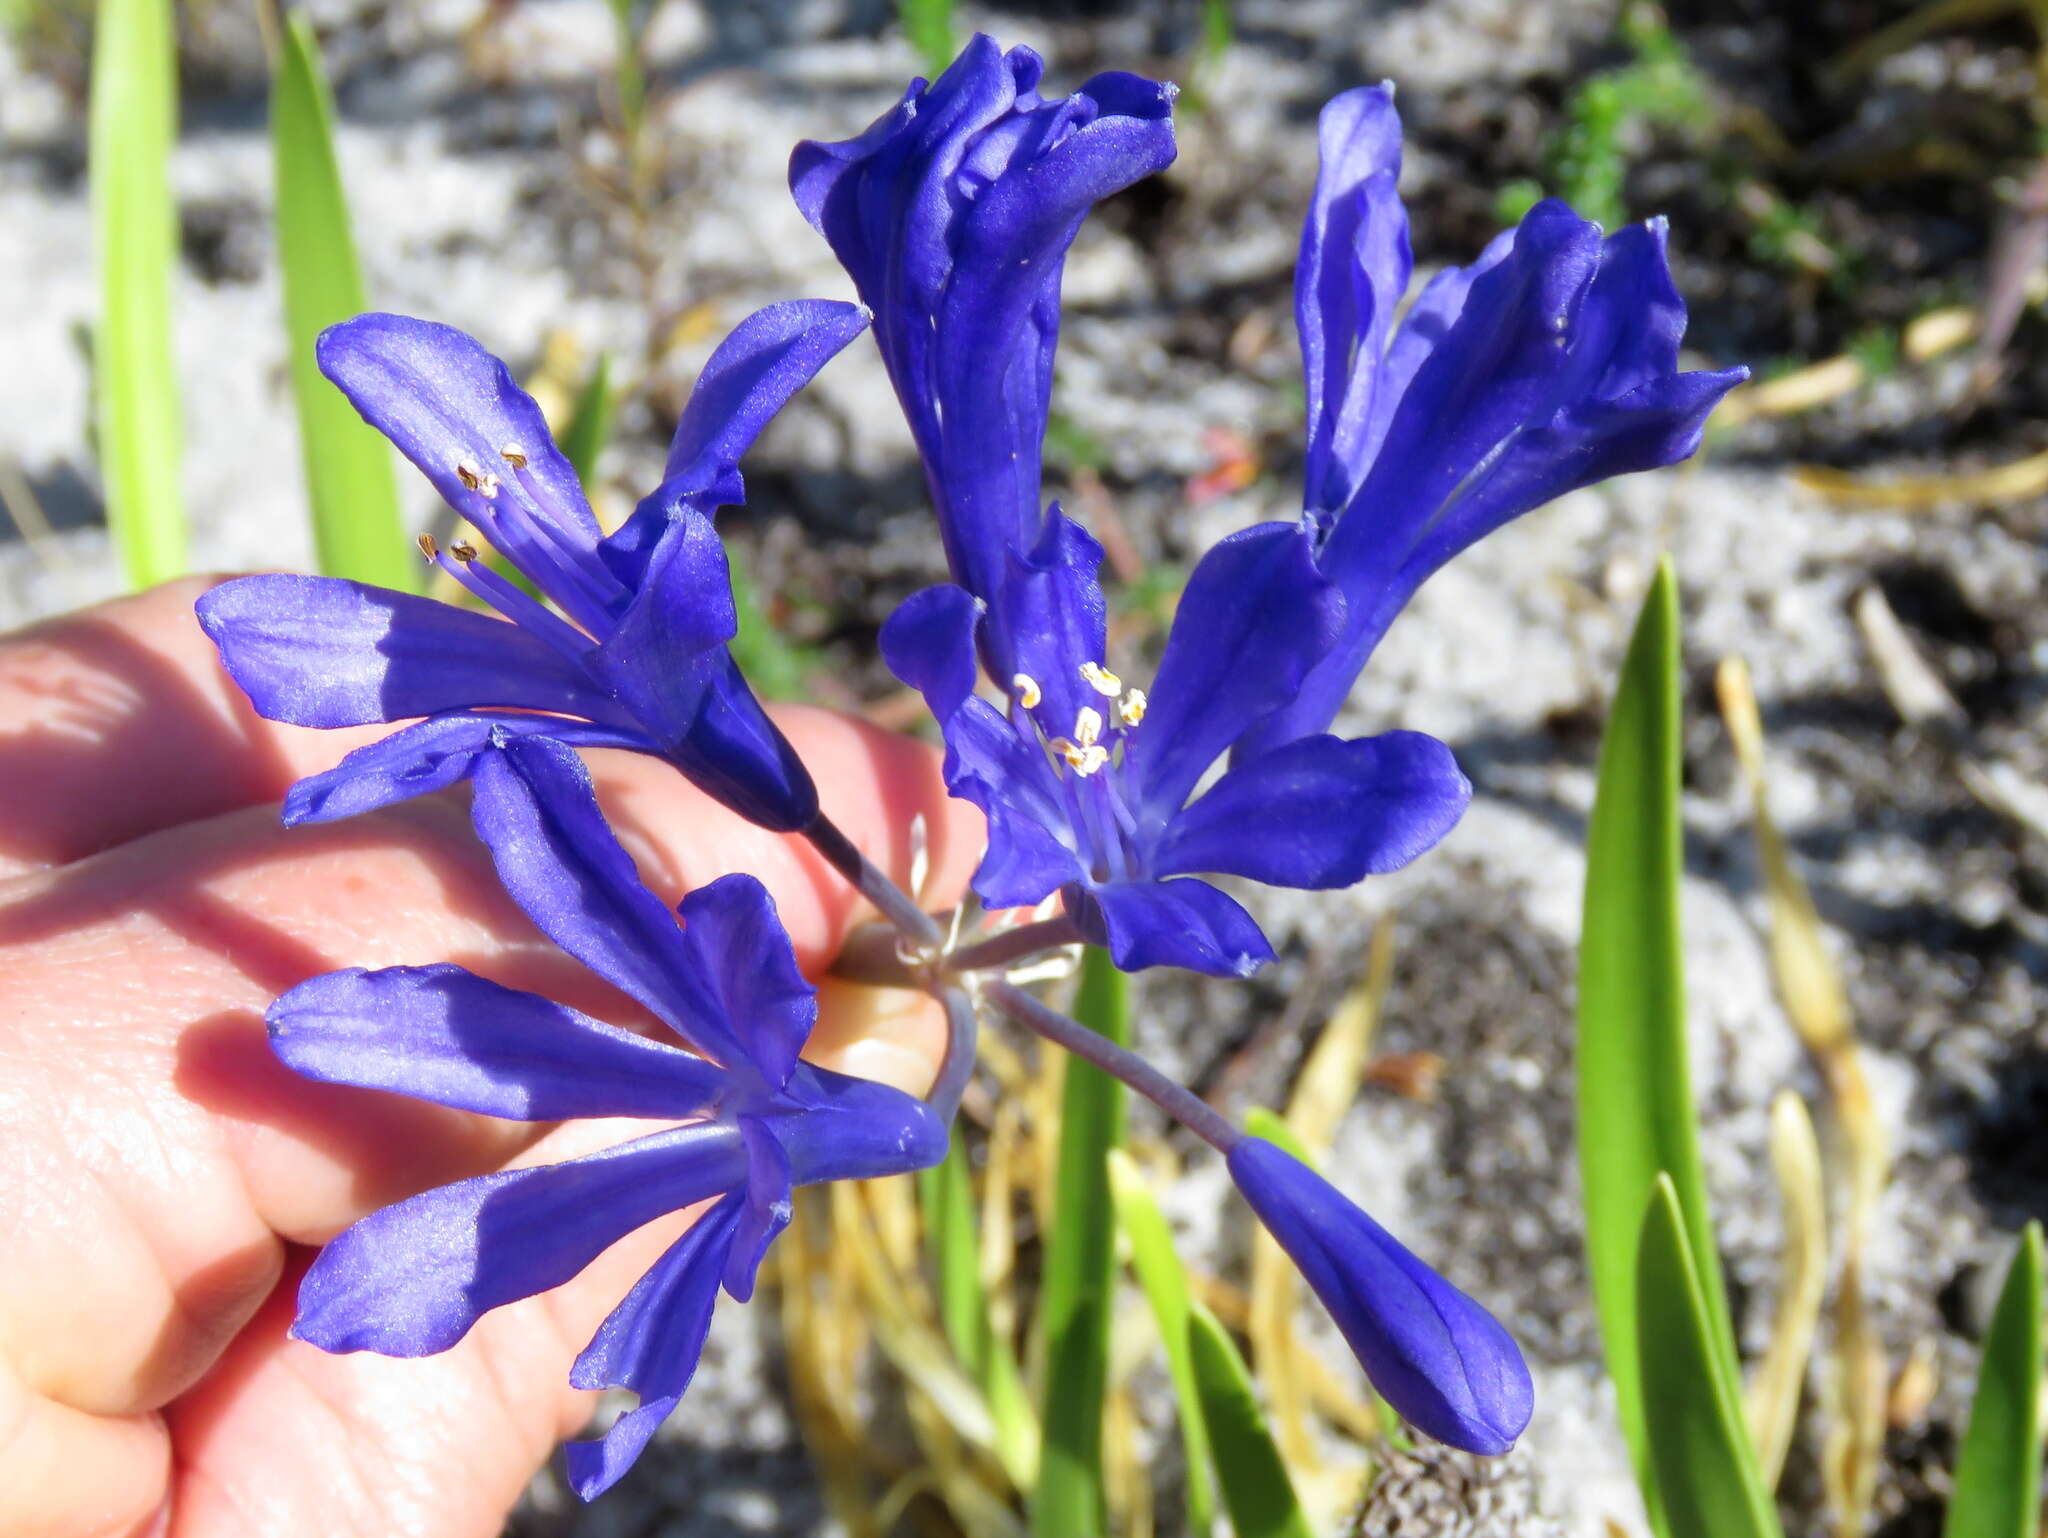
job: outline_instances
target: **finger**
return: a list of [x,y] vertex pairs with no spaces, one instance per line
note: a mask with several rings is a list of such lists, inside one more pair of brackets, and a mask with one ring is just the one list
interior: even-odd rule
[[[204,1370],[268,1289],[279,1262],[274,1235],[318,1243],[367,1211],[431,1185],[496,1167],[534,1131],[385,1094],[316,1084],[293,1076],[268,1052],[261,1012],[278,993],[331,968],[451,961],[618,1021],[634,1011],[541,938],[501,890],[457,803],[429,798],[340,824],[286,832],[265,807],[176,828],[64,869],[15,881],[0,912],[0,975],[33,1022],[14,1036],[19,1063],[0,1077],[0,1159],[30,1175],[0,1187],[0,1219],[10,1231],[10,1265],[0,1273],[0,1346],[28,1385],[75,1408],[116,1415],[160,1405]],[[645,858],[649,880],[670,899],[729,870],[751,870],[769,886],[808,965],[832,955],[858,908],[810,852],[744,824],[644,757],[603,755],[600,794]],[[843,719],[808,711],[788,720],[791,737],[817,768],[830,815],[881,864],[907,880],[913,819],[925,818],[941,880],[956,881],[972,853],[971,821],[946,800],[931,753]]]
[[193,577],[70,614],[0,638],[0,876],[68,862],[164,827],[278,799],[291,782],[386,729],[324,733],[263,721],[228,678],[193,615],[192,604],[217,578]]

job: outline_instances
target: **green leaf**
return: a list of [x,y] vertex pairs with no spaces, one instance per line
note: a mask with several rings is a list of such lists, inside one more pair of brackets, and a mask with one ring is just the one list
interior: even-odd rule
[[561,437],[561,450],[587,489],[593,484],[600,455],[610,438],[616,414],[617,396],[611,385],[611,358],[609,353],[600,353],[572,408],[570,418]]
[[641,58],[640,30],[635,18],[635,0],[609,0],[614,22],[615,49],[614,82],[620,116],[620,124],[630,155],[636,156],[645,114],[646,83]]
[[947,1158],[918,1176],[920,1202],[933,1261],[942,1326],[958,1358],[986,1395],[995,1428],[995,1445],[1006,1471],[1021,1490],[1030,1486],[1037,1470],[1039,1435],[1013,1351],[993,1330],[979,1270],[977,1232],[970,1170],[964,1138],[956,1125]]
[[1237,1538],[1312,1538],[1312,1532],[1258,1404],[1247,1365],[1218,1320],[1199,1303],[1191,1303],[1188,1326],[1190,1351],[1222,1496]]
[[1735,1350],[1707,1208],[1688,1071],[1678,905],[1681,863],[1679,622],[1675,579],[1668,561],[1661,564],[1631,641],[1600,755],[1597,787],[1588,833],[1588,866],[1578,984],[1578,1147],[1584,1194],[1589,1265],[1618,1409],[1654,1525],[1659,1508],[1644,1420],[1637,1319],[1636,1266],[1643,1205],[1661,1171],[1669,1173],[1693,1253],[1703,1258],[1700,1278],[1715,1355],[1730,1382],[1737,1377]]
[[1732,1376],[1726,1371],[1701,1272],[1687,1236],[1687,1224],[1672,1180],[1659,1174],[1641,1224],[1636,1258],[1637,1342],[1642,1364],[1642,1404],[1649,1454],[1666,1530],[1675,1538],[1781,1538],[1780,1526],[1765,1488]]
[[1173,1246],[1171,1230],[1135,1163],[1119,1149],[1108,1155],[1110,1185],[1118,1221],[1130,1248],[1132,1267],[1152,1308],[1176,1393],[1187,1473],[1188,1529],[1194,1534],[1207,1535],[1213,1526],[1214,1498],[1210,1448],[1189,1332],[1192,1303],[1185,1272]]
[[1280,1114],[1266,1107],[1253,1107],[1245,1114],[1245,1129],[1248,1134],[1272,1143],[1304,1164],[1314,1168],[1315,1162],[1292,1128]]
[[177,229],[168,171],[169,150],[176,133],[176,65],[172,0],[101,0],[97,10],[91,85],[89,152],[95,255],[101,290],[95,353],[98,446],[111,535],[133,585],[141,588],[180,574],[186,568],[186,529],[181,494],[181,431],[177,379],[171,335],[171,287],[177,261]]
[[1979,1378],[1967,1430],[1958,1455],[1953,1494],[1944,1525],[1944,1538],[2035,1538],[2040,1523],[2041,1409],[2043,1333],[2043,1233],[2039,1222],[2029,1222],[2008,1272],[1982,1350]]
[[271,127],[277,232],[292,380],[319,567],[326,574],[407,590],[417,587],[421,567],[404,532],[390,448],[318,369],[315,350],[320,332],[367,309],[333,142],[333,108],[312,26],[301,13],[287,17],[271,97]]
[[[1052,1222],[1046,1238],[1041,1304],[1046,1345],[1046,1374],[1041,1418],[1044,1436],[1039,1475],[1031,1504],[1032,1529],[1037,1538],[1099,1538],[1104,1530],[1101,1431],[1114,1297],[1114,1218],[1106,1158],[1123,1140],[1126,1108],[1123,1085],[1093,1066],[1070,1056],[1066,1063]],[[1092,945],[1085,952],[1073,1015],[1082,1024],[1120,1045],[1128,1042],[1128,985],[1105,951]]]
[[899,0],[899,19],[906,35],[923,60],[926,71],[934,79],[949,66],[955,55],[952,0]]

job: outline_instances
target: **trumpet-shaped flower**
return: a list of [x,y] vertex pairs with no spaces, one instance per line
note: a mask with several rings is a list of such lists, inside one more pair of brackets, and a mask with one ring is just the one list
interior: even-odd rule
[[1313,1170],[1268,1141],[1248,1136],[1230,1151],[1227,1165],[1241,1193],[1323,1302],[1382,1397],[1418,1429],[1449,1445],[1486,1456],[1505,1453],[1527,1425],[1534,1404],[1530,1371],[1511,1337],[1490,1314],[1423,1263]]
[[1255,727],[1244,746],[1252,752],[1328,729],[1378,640],[1422,582],[1458,553],[1507,522],[1566,493],[1617,475],[1671,464],[1695,452],[1709,411],[1748,371],[1680,372],[1677,359],[1687,314],[1669,273],[1662,220],[1607,235],[1557,200],[1541,202],[1470,265],[1436,275],[1397,322],[1412,270],[1407,217],[1397,192],[1402,133],[1390,86],[1348,90],[1325,106],[1320,119],[1320,169],[1300,248],[1294,291],[1307,397],[1308,438],[1305,503],[1318,543],[1317,560],[1348,601],[1343,631],[1289,706]]
[[[992,601],[1013,557],[1032,546],[1042,520],[1040,450],[1047,425],[1064,258],[1086,213],[1099,200],[1168,164],[1173,159],[1172,86],[1125,73],[1101,73],[1064,99],[1036,93],[1044,62],[1028,48],[1004,50],[978,34],[936,82],[914,81],[897,105],[851,141],[800,144],[790,161],[790,186],[804,215],[826,238],[876,317],[874,334],[920,450],[954,580],[974,596]],[[986,636],[999,672],[1014,671],[999,632]]]
[[947,1132],[925,1104],[888,1087],[822,1070],[798,1060],[817,1010],[767,892],[752,876],[731,875],[689,894],[676,917],[644,884],[603,819],[581,761],[557,740],[510,737],[479,763],[475,821],[510,894],[561,948],[649,1010],[683,1045],[637,1035],[451,965],[329,972],[284,994],[267,1015],[274,1051],[296,1071],[322,1081],[386,1090],[491,1116],[530,1121],[619,1116],[680,1122],[587,1158],[487,1175],[429,1191],[364,1218],[327,1245],[303,1279],[292,1334],[326,1350],[420,1357],[452,1347],[486,1311],[564,1283],[620,1238],[668,1212],[711,1203],[605,1321],[570,1372],[576,1387],[634,1389],[641,1401],[599,1440],[570,1445],[571,1482],[588,1499],[620,1479],[689,1385],[720,1288],[745,1302],[766,1249],[788,1220],[793,1186],[923,1169],[944,1157]]
[[[991,908],[1036,904],[1057,890],[1080,929],[1127,970],[1168,963],[1218,975],[1246,975],[1273,954],[1246,910],[1199,874],[1233,874],[1284,887],[1336,888],[1403,865],[1437,842],[1462,813],[1470,788],[1444,744],[1421,734],[1399,731],[1352,741],[1316,734],[1232,769],[1195,795],[1210,767],[1255,721],[1288,701],[1342,624],[1343,598],[1315,566],[1308,532],[1294,524],[1262,524],[1220,541],[1191,574],[1150,691],[1129,687],[1106,667],[1099,544],[1054,508],[1033,551],[1013,558],[997,596],[985,605],[959,586],[932,587],[907,599],[882,630],[882,651],[893,672],[923,693],[945,732],[948,788],[986,813],[989,847],[972,884]],[[1011,636],[1015,673],[999,681],[1009,699],[1003,710],[975,694],[977,630],[993,623]]]
[[329,329],[318,343],[321,369],[554,609],[491,569],[469,545],[423,551],[502,618],[343,579],[268,574],[228,581],[199,600],[199,619],[256,709],[269,718],[321,729],[424,718],[296,785],[284,804],[287,823],[330,820],[462,780],[493,741],[510,734],[663,755],[702,788],[751,820],[784,832],[807,827],[818,811],[814,784],[744,682],[726,647],[737,628],[726,559],[709,514],[743,495],[737,461],[774,412],[868,322],[858,306],[818,301],[773,305],[744,320],[707,363],[677,427],[663,483],[614,535],[603,535],[572,466],[556,446],[537,405],[479,343],[451,327],[395,315],[368,314]]

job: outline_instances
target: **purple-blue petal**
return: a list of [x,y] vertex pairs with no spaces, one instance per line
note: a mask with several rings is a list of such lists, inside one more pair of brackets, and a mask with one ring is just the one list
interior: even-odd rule
[[1016,726],[981,698],[969,698],[942,723],[947,749],[944,777],[951,793],[981,808],[987,823],[987,846],[971,884],[984,903],[993,909],[1034,905],[1068,882],[1085,877],[1062,785],[1041,744],[1020,734]]
[[470,777],[478,761],[502,739],[540,735],[576,748],[605,747],[652,753],[653,745],[633,732],[550,716],[481,712],[453,712],[408,725],[382,739],[351,751],[332,768],[301,779],[292,786],[284,800],[281,818],[286,826],[333,821],[448,787]]
[[434,1354],[459,1342],[483,1312],[543,1292],[568,1281],[617,1240],[662,1215],[733,1189],[745,1178],[745,1153],[735,1128],[711,1121],[654,1134],[579,1160],[491,1174],[435,1189],[372,1214],[347,1229],[320,1252],[301,1284],[292,1335],[331,1352],[373,1351],[402,1358]]
[[1125,774],[1134,787],[1139,823],[1151,837],[1176,813],[1212,762],[1254,721],[1292,700],[1302,680],[1335,637],[1342,618],[1342,601],[1317,567],[1307,530],[1299,525],[1268,523],[1240,531],[1218,542],[1197,565],[1180,600],[1150,696],[1148,712],[1126,749]]
[[689,892],[680,906],[684,947],[692,954],[698,974],[708,979],[734,1029],[734,1039],[769,1089],[778,1089],[789,1079],[818,1014],[815,988],[800,974],[790,940],[767,889],[753,876],[735,872]]
[[478,528],[497,549],[585,627],[595,629],[622,591],[595,555],[601,532],[572,465],[558,449],[536,402],[515,383],[507,366],[470,337],[450,326],[399,315],[370,313],[328,328],[316,344],[319,367],[361,413],[424,473],[448,503]]
[[709,515],[684,504],[668,513],[663,531],[647,562],[641,582],[611,635],[590,659],[590,668],[628,714],[696,784],[745,818],[774,831],[794,831],[809,825],[818,812],[815,786],[790,745],[759,705],[726,648],[738,625],[726,554]]
[[948,1127],[926,1102],[889,1086],[800,1062],[782,1098],[784,1108],[771,1113],[775,1134],[789,1154],[791,1182],[800,1186],[836,1180],[877,1178],[929,1168],[945,1158],[948,1146]]
[[604,558],[629,586],[637,586],[643,564],[675,507],[686,504],[706,513],[744,500],[739,462],[764,427],[814,375],[868,325],[869,314],[860,306],[835,301],[801,300],[770,305],[745,318],[716,349],[698,377],[673,436],[662,483],[603,545]]
[[736,1191],[708,1210],[662,1255],[600,1327],[571,1369],[570,1384],[584,1389],[629,1388],[640,1394],[640,1406],[617,1419],[601,1440],[570,1442],[565,1449],[570,1482],[582,1499],[593,1500],[624,1475],[686,1391],[701,1356],[717,1300],[720,1277],[732,1244],[743,1197]]
[[1106,608],[1097,575],[1104,553],[1100,543],[1053,504],[1032,550],[1009,556],[1005,587],[991,604],[983,642],[999,684],[1008,691],[1013,685],[1012,674],[1023,673],[1039,685],[1043,699],[1034,713],[1052,737],[1072,734],[1080,708],[1102,706],[1104,702],[1080,674],[1081,664],[1105,662]]
[[1311,510],[1334,511],[1345,506],[1370,462],[1373,407],[1387,343],[1412,270],[1407,217],[1397,191],[1401,159],[1401,128],[1390,84],[1345,91],[1323,107],[1319,122],[1320,169],[1304,230],[1295,276],[1295,308],[1302,349],[1308,425],[1306,500]]
[[1314,1171],[1267,1141],[1247,1137],[1228,1154],[1228,1167],[1241,1192],[1320,1297],[1380,1394],[1417,1429],[1448,1445],[1485,1456],[1506,1453],[1526,1427],[1533,1409],[1533,1387],[1528,1368],[1510,1335],[1489,1313],[1425,1265]]
[[1159,965],[1176,966],[1218,977],[1247,977],[1274,956],[1270,945],[1250,915],[1237,902],[1212,885],[1188,876],[1173,879],[1069,886],[1063,894],[1066,907],[1088,941],[1106,947],[1119,970],[1136,971]]
[[237,578],[210,590],[194,605],[201,626],[220,652],[223,664],[261,716],[302,726],[330,728],[399,721],[447,710],[497,706],[607,719],[616,712],[579,664],[515,624],[434,600],[337,578],[270,574]]
[[479,762],[472,813],[477,832],[490,851],[502,884],[543,933],[576,959],[644,1005],[695,1050],[732,1071],[750,1060],[734,1034],[732,1020],[668,906],[647,888],[598,806],[588,771],[572,751],[544,738],[514,739]]
[[739,1303],[751,1300],[759,1267],[773,1239],[789,1224],[792,1216],[792,1169],[789,1155],[769,1125],[757,1116],[743,1116],[739,1123],[749,1162],[744,1200],[721,1278],[726,1291]]
[[533,1121],[614,1116],[680,1120],[704,1112],[732,1083],[728,1075],[702,1058],[600,1022],[538,995],[504,987],[451,964],[366,971],[358,968],[324,974],[295,987],[274,1002],[265,1016],[272,1050],[297,1073],[325,1082],[379,1089],[497,1117]]
[[1035,93],[1043,62],[1026,48],[1005,52],[979,35],[929,88],[918,82],[865,133],[839,144],[801,144],[791,158],[790,181],[799,207],[825,237],[874,314],[877,341],[922,455],[955,579],[981,598],[994,596],[1008,556],[1034,540],[1040,520],[1040,450],[1047,421],[1063,257],[1092,203],[1172,160],[1171,87],[1121,74],[1097,76],[1068,98],[1047,99]]
[[946,584],[921,589],[903,601],[883,623],[878,640],[884,661],[896,678],[922,695],[936,720],[944,723],[975,689],[978,673],[975,637],[985,605],[960,587]]
[[1324,735],[1300,739],[1232,768],[1170,823],[1150,867],[1159,875],[1222,873],[1242,876],[1272,885],[1306,889],[1341,887],[1402,867],[1434,845],[1457,823],[1472,791],[1446,745],[1421,733],[1399,731],[1350,741]]

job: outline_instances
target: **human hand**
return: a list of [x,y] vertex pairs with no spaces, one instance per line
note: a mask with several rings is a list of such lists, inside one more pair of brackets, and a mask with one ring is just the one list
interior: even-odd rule
[[[273,804],[293,780],[384,731],[314,733],[255,718],[190,616],[203,582],[186,581],[0,639],[0,1325],[0,1532],[18,1538],[124,1535],[492,1535],[554,1443],[581,1428],[594,1396],[567,1389],[568,1363],[686,1216],[635,1233],[558,1291],[493,1311],[452,1351],[422,1360],[328,1355],[285,1336],[311,1247],[370,1211],[431,1186],[505,1166],[568,1159],[648,1130],[644,1122],[521,1125],[296,1077],[270,1054],[261,1017],[275,995],[330,968],[452,962],[626,1025],[646,1015],[543,940],[500,888],[457,795],[428,797],[336,824],[283,830]],[[805,845],[746,825],[651,759],[607,752],[590,758],[606,810],[652,886],[671,900],[721,874],[745,869],[770,888],[807,974],[818,975],[861,915],[856,897]],[[777,719],[813,771],[830,817],[900,882],[908,883],[914,820],[928,827],[934,892],[959,891],[979,849],[978,818],[945,794],[933,753],[849,719],[794,707]],[[924,1000],[827,983],[810,1055],[823,1064],[921,1093],[935,1068],[943,1029]]]

